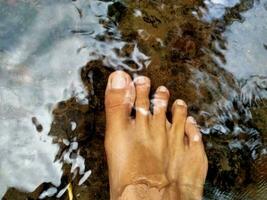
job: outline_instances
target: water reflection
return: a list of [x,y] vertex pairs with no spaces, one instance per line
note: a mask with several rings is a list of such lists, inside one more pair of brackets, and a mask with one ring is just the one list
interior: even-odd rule
[[[224,33],[223,37],[225,37],[227,41],[227,50],[220,49],[225,56],[226,64],[222,66],[234,74],[237,78],[242,79],[240,78],[246,79],[253,75],[267,76],[267,55],[266,49],[267,37],[266,39],[267,32],[267,28],[266,24],[267,20],[267,14],[266,10],[264,6],[267,2],[266,0],[262,0],[264,1],[254,3],[253,9],[252,9],[240,14],[244,19],[243,23],[238,22],[234,22],[228,27]],[[241,59],[235,59],[236,57]]]
[[[116,50],[120,50],[126,43],[118,40],[121,37],[114,24],[107,19],[107,9],[111,2],[93,1],[63,1],[1,1],[0,6],[1,30],[0,35],[1,40],[0,49],[0,85],[1,89],[0,94],[1,101],[0,108],[1,127],[2,127],[0,138],[2,144],[0,148],[1,156],[1,186],[0,196],[2,197],[9,187],[14,187],[24,191],[31,192],[43,182],[52,183],[50,187],[40,195],[41,199],[55,194],[59,198],[66,192],[68,183],[62,183],[61,177],[63,173],[62,168],[64,163],[71,166],[70,171],[72,179],[80,175],[79,186],[90,176],[91,172],[85,165],[85,159],[80,155],[78,146],[77,137],[55,139],[65,146],[58,156],[60,146],[51,142],[56,138],[48,135],[52,123],[52,134],[66,128],[67,124],[58,128],[56,114],[53,118],[52,113],[57,102],[74,98],[78,105],[88,105],[90,99],[80,79],[80,68],[89,61],[95,59],[102,59],[105,66],[117,68],[118,66],[132,70],[125,62],[132,58],[139,67],[143,68],[144,64],[149,58],[140,52],[136,46],[131,54],[127,57],[118,55]],[[83,119],[68,122],[74,132],[78,122]],[[55,161],[56,154],[60,159]],[[60,183],[64,184],[57,189]],[[95,93],[92,89],[91,94]]]
[[[46,198],[50,196],[63,197],[68,187],[69,183],[73,184],[74,195],[81,199],[108,199],[107,177],[103,149],[104,116],[103,107],[103,100],[105,85],[108,75],[113,69],[123,69],[134,75],[143,73],[152,79],[152,90],[161,85],[166,85],[171,91],[172,101],[176,98],[183,98],[188,102],[190,114],[196,117],[201,125],[209,160],[210,169],[205,194],[206,199],[260,199],[266,192],[266,168],[264,164],[266,160],[265,136],[266,128],[266,63],[266,0],[254,4],[249,1],[217,1],[213,0],[202,2],[182,1],[178,3],[170,0],[162,1],[125,1],[125,4],[109,1],[84,0],[70,1],[64,0],[56,1],[13,1],[9,0],[0,2],[1,29],[0,34],[0,124],[2,128],[0,135],[0,177],[0,198],[11,187],[30,192],[46,181],[37,192],[37,197]],[[20,195],[11,196],[13,191],[7,194],[6,199],[15,199]]]
[[[237,149],[243,153],[243,159],[247,158],[246,162],[251,163],[247,166],[239,160],[235,160],[235,165],[239,163],[248,170],[251,174],[244,185],[245,189],[242,189],[237,186],[230,191],[209,186],[207,190],[215,199],[263,199],[267,192],[266,181],[266,167],[263,166],[266,161],[266,125],[259,125],[259,121],[266,124],[266,101],[267,66],[266,51],[265,47],[267,30],[266,25],[266,8],[265,10],[266,0],[262,1],[244,1],[236,2],[231,7],[224,11],[223,18],[219,19],[212,12],[218,6],[211,4],[207,4],[209,8],[210,12],[204,12],[205,19],[214,20],[210,23],[217,25],[215,39],[213,43],[212,51],[208,51],[218,66],[225,69],[235,77],[237,87],[231,97],[220,101],[219,105],[214,107],[216,110],[216,116],[220,116],[220,126],[220,132],[224,133],[229,133],[233,135],[231,142],[228,143],[232,156],[237,156],[238,154],[234,153]],[[243,133],[247,134],[248,138],[240,137]],[[242,194],[238,193],[241,189],[244,193]],[[229,119],[233,124],[229,126]],[[242,177],[240,170],[238,176]],[[222,24],[228,25],[222,28]],[[226,163],[231,167],[227,170],[231,170],[232,166]],[[235,182],[241,181],[236,178]],[[228,130],[232,125],[234,128]],[[221,80],[222,84],[226,80]],[[233,176],[233,172],[228,175]],[[244,154],[250,154],[248,157]],[[208,194],[207,197],[212,198]],[[225,4],[226,8],[229,5]],[[233,159],[228,159],[229,162]]]
[[[13,187],[27,191],[32,191],[43,182],[50,182],[56,186],[60,186],[62,173],[62,162],[54,161],[59,149],[58,145],[52,143],[52,138],[47,135],[50,130],[50,126],[53,119],[51,113],[55,103],[73,96],[82,104],[89,104],[85,97],[87,93],[84,89],[79,77],[79,68],[96,55],[90,55],[92,51],[99,50],[114,47],[110,45],[102,46],[93,40],[94,36],[106,30],[97,22],[100,18],[106,18],[107,3],[95,2],[84,3],[86,17],[81,20],[75,5],[68,1],[35,2],[35,4],[29,1],[9,1],[0,3],[1,30],[0,34],[1,42],[0,47],[1,51],[0,56],[0,119],[1,132],[0,137],[1,144],[0,148],[1,156],[0,167],[1,177],[0,186],[1,190],[0,197],[3,196],[8,187]],[[68,157],[72,149],[73,144],[64,156],[64,161],[72,164],[73,168],[80,167],[80,174],[84,174],[82,158],[78,156],[73,160]],[[93,38],[73,34],[73,30],[80,30],[84,27],[91,31],[89,35]],[[38,133],[32,122],[33,117],[42,127],[42,131]]]
[[[223,12],[224,19],[227,19],[226,24],[231,24],[224,29],[221,37],[226,41],[226,46],[222,45],[220,40],[216,40],[214,45],[224,56],[224,60],[218,59],[217,61],[219,62],[220,66],[226,69],[230,72],[234,74],[238,79],[247,79],[251,76],[255,75],[266,76],[267,74],[267,69],[266,64],[267,62],[265,53],[266,47],[266,38],[265,36],[267,32],[266,21],[266,0],[260,1],[242,1],[237,5],[240,1],[235,2],[219,4],[228,7],[230,4],[232,8],[236,5],[236,9],[229,9]],[[215,9],[218,2],[215,4],[207,4],[209,10]],[[240,10],[239,16],[240,21],[235,19],[236,10]],[[216,18],[215,17],[212,12],[204,12],[212,18]]]
[[204,2],[205,8],[201,7],[200,8],[202,16],[202,19],[206,21],[210,21],[222,18],[225,14],[227,10],[228,9],[233,7],[239,3],[240,3],[240,0],[204,0]]

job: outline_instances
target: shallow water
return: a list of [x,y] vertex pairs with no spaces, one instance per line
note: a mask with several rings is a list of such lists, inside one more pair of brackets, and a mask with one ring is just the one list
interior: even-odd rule
[[172,101],[176,98],[183,98],[188,102],[190,114],[196,117],[201,126],[209,161],[209,172],[205,192],[205,199],[263,199],[267,193],[266,145],[267,99],[267,24],[267,1],[230,1],[226,0],[194,1],[126,1],[122,4],[110,1],[82,0],[73,1],[63,0],[58,1],[0,0],[0,142],[0,198],[8,199],[67,198],[67,188],[70,182],[76,199],[108,199],[108,181],[103,148],[104,126],[103,98],[106,81],[109,73],[116,69],[123,69],[135,76],[139,74],[148,75],[152,81],[152,91],[160,84],[167,85],[172,95]]

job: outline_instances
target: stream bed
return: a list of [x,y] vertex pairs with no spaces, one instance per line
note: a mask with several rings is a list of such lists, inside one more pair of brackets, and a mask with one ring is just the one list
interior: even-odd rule
[[152,94],[159,85],[167,86],[171,94],[170,104],[177,98],[184,99],[188,104],[190,115],[194,116],[200,125],[209,162],[209,170],[205,188],[204,199],[209,200],[264,200],[267,194],[267,10],[267,0],[145,0],[141,1],[81,0],[0,0],[0,199],[8,200],[59,199],[69,199],[68,191],[71,190],[75,199],[91,199],[104,200],[109,199],[109,191],[107,167],[103,144],[105,127],[104,106],[104,93],[108,75],[115,70],[125,70],[133,77],[141,74],[150,77],[152,85]]

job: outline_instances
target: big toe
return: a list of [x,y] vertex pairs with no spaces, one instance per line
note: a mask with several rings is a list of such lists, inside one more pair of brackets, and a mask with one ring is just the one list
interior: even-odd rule
[[111,127],[121,128],[129,122],[129,119],[131,111],[135,97],[135,92],[134,85],[130,76],[126,73],[122,71],[115,71],[109,76],[108,83],[106,88],[105,97],[105,106],[106,114],[107,128],[113,128]]

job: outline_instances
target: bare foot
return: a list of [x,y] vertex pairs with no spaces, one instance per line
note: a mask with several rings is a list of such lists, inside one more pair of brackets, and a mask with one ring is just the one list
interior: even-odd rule
[[[133,83],[129,75],[121,71],[116,71],[110,75],[107,86],[105,99],[106,113],[106,126],[105,147],[108,161],[110,185],[110,191],[111,199],[119,199],[120,197],[124,199],[149,199],[149,188],[155,188],[160,194],[160,189],[164,188],[168,183],[166,175],[167,165],[166,155],[168,150],[167,145],[167,139],[165,121],[166,123],[165,115],[166,105],[162,106],[155,115],[151,115],[149,111],[150,101],[149,102],[150,81],[147,77],[141,76],[136,79]],[[163,88],[164,92],[158,91],[158,96],[168,100],[169,94],[167,90]],[[135,105],[136,113],[136,118],[132,119],[130,115],[133,105]],[[127,191],[127,194],[123,195],[123,190]],[[132,195],[138,193],[139,197]],[[143,194],[145,190],[147,194]]]
[[[149,110],[150,102],[148,97],[150,88],[150,80],[146,77],[142,76],[137,78],[133,83],[129,75],[122,71],[118,71],[111,74],[108,81],[105,100],[106,110],[106,126],[105,147],[108,161],[111,199],[194,199],[200,199],[202,194],[203,186],[207,171],[207,160],[200,134],[195,122],[191,118],[187,118],[187,109],[185,103],[180,100],[173,104],[173,122],[171,125],[166,118],[166,111],[169,95],[168,89],[162,86],[158,88],[152,101],[153,107],[153,116]],[[136,117],[134,120],[129,116],[134,105],[136,112]]]
[[208,163],[202,140],[200,132],[196,122],[193,117],[187,117],[187,106],[184,101],[180,100],[176,100],[172,108],[172,116],[173,114],[172,124],[169,130],[168,137],[169,159],[167,175],[170,182],[169,193],[169,199],[196,200],[202,199],[203,188],[208,168]]

